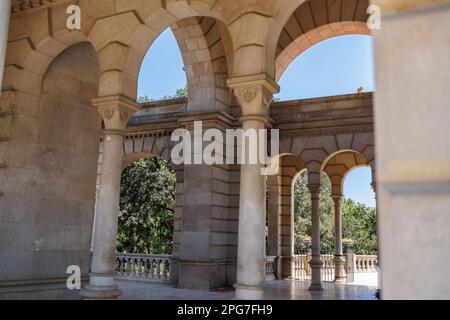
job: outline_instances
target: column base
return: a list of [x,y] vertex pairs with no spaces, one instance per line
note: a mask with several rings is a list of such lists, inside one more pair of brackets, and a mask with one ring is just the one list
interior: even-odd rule
[[95,286],[87,285],[80,293],[84,300],[114,300],[118,298],[122,293],[118,288],[117,286]]
[[83,298],[87,300],[108,300],[117,299],[122,293],[118,288],[115,282],[114,273],[91,273],[90,276],[90,282],[80,293]]
[[322,285],[320,284],[311,284],[309,288],[309,291],[313,291],[318,292],[324,291],[324,289]]
[[234,287],[235,287],[235,299],[238,300],[262,300],[263,298],[263,294],[264,292],[263,287],[255,286],[249,286],[236,284]]
[[333,282],[333,283],[338,284],[346,284],[346,278],[340,277],[339,278],[335,278]]

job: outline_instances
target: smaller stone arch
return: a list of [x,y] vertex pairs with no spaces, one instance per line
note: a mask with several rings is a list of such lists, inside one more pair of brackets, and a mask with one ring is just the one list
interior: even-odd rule
[[322,168],[322,172],[326,173],[330,179],[332,190],[332,195],[341,197],[343,194],[343,184],[348,174],[354,170],[361,167],[370,167],[370,161],[361,153],[357,151],[351,150],[344,150],[333,154],[324,162]]
[[294,219],[293,210],[293,187],[297,176],[306,169],[305,162],[298,156],[288,153],[279,155],[275,160],[278,164],[278,171],[273,175],[268,177],[268,191],[269,197],[268,201],[267,242],[267,255],[278,257],[275,272],[278,279],[285,279],[291,276],[291,257],[293,250],[294,239],[293,236]]
[[275,80],[278,82],[286,70],[293,61],[304,52],[306,51],[318,43],[335,37],[346,35],[372,35],[366,23],[358,21],[346,21],[342,22],[337,22],[323,25],[308,32],[302,35],[289,44],[277,57],[275,65]]

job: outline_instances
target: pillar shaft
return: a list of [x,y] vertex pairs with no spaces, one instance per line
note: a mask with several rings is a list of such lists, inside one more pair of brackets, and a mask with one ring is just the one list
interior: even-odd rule
[[[263,74],[237,78],[228,80],[228,85],[233,91],[241,107],[243,116],[241,120],[244,134],[250,130],[256,130],[256,139],[247,139],[245,134],[242,143],[246,148],[242,155],[244,162],[241,167],[239,223],[238,246],[236,295],[236,299],[262,299],[265,276],[264,260],[265,256],[265,217],[266,213],[265,188],[265,178],[261,170],[263,166],[259,154],[259,130],[264,129],[270,125],[268,114],[269,107],[273,94],[279,90],[278,86]],[[258,152],[258,164],[250,163],[249,158],[250,153]],[[254,141],[250,152],[249,148],[250,140]]]
[[117,298],[121,293],[115,284],[116,249],[121,177],[123,154],[123,143],[126,124],[129,118],[137,111],[138,107],[137,103],[121,96],[108,97],[96,99],[92,102],[97,108],[103,119],[105,126],[103,146],[103,159],[100,188],[97,201],[96,220],[94,232],[92,263],[89,285],[82,291],[82,295],[88,299],[110,299]]
[[11,0],[2,0],[0,3],[0,89],[2,88],[4,69],[7,46],[8,38],[8,33],[10,21],[11,7]]
[[[239,299],[261,299],[265,276],[264,260],[265,256],[265,178],[261,173],[262,166],[259,164],[244,164],[241,168],[240,202],[239,219],[238,250],[236,297]],[[259,121],[249,120],[243,122],[243,130],[254,129],[264,129],[264,123]]]
[[335,283],[345,283],[344,266],[345,261],[343,257],[342,240],[342,219],[341,212],[342,196],[333,196],[334,205],[335,223],[335,255],[334,259],[335,269]]
[[320,231],[320,197],[321,185],[310,185],[309,188],[311,195],[311,202],[312,234],[312,238],[311,242],[312,250],[312,255],[310,265],[311,265],[312,273],[310,291],[323,291],[321,276],[322,263],[321,258]]

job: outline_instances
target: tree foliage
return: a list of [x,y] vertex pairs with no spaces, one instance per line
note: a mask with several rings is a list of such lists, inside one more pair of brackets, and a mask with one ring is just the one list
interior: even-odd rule
[[[157,100],[167,100],[179,98],[183,98],[188,96],[188,88],[186,85],[185,87],[177,89],[174,95],[166,95],[160,99]],[[156,101],[156,100],[146,95],[141,95],[143,96],[139,96],[137,100],[138,103],[146,103],[154,101]]]
[[122,176],[119,217],[118,240],[117,248],[118,252],[158,254],[171,254],[173,231],[173,224],[175,201],[175,175],[169,164],[164,161],[153,158],[145,158],[134,163],[125,169]]

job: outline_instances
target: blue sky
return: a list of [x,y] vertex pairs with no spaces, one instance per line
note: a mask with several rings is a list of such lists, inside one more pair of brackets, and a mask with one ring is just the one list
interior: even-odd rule
[[[300,55],[288,68],[279,82],[281,90],[278,96],[281,100],[301,99],[350,93],[356,93],[357,89],[362,86],[367,91],[373,91],[375,87],[374,83],[373,46],[372,39],[367,36],[352,35],[333,38],[319,43]],[[138,95],[146,95],[155,100],[174,93],[177,89],[185,86],[186,82],[182,58],[176,41],[169,28],[160,35],[148,52],[142,65],[139,78]],[[353,171],[347,176],[344,186],[344,196],[374,208],[375,204],[374,194],[370,186],[371,180],[371,172],[369,168],[361,168]]]

